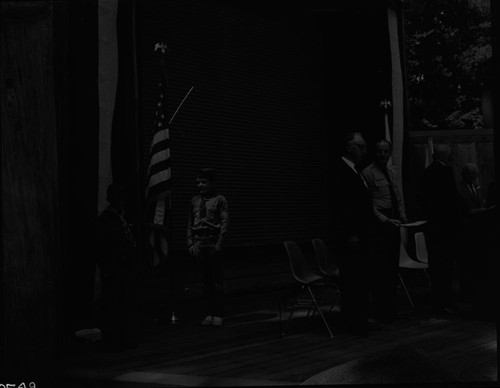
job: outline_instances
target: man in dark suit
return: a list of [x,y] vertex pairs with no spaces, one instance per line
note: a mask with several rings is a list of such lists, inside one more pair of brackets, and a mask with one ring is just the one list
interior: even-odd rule
[[433,161],[424,171],[421,181],[421,198],[424,215],[428,221],[426,225],[425,236],[427,248],[432,291],[432,309],[434,314],[443,315],[456,314],[457,310],[454,306],[452,295],[453,274],[456,243],[456,237],[460,227],[459,198],[456,183],[452,169],[446,164],[450,162],[451,150],[448,145],[440,144],[434,149]]
[[485,210],[485,196],[482,187],[477,184],[478,172],[478,168],[476,164],[472,163],[467,163],[462,169],[461,173],[462,179],[457,187],[464,206],[466,213],[473,214]]
[[338,254],[338,261],[340,270],[343,322],[348,330],[354,334],[361,335],[368,335],[368,313],[369,293],[367,272],[368,268],[367,264],[372,225],[375,218],[370,193],[366,183],[359,170],[360,165],[366,153],[366,145],[365,141],[360,133],[351,133],[345,139],[342,157],[336,167],[336,176],[338,183],[335,187],[335,212],[333,216],[334,226],[334,233],[333,238]]
[[462,302],[470,303],[475,302],[477,285],[486,265],[485,258],[487,254],[488,236],[488,220],[490,215],[485,206],[485,197],[484,192],[481,187],[477,184],[478,172],[478,168],[476,164],[472,163],[467,163],[462,169],[461,173],[462,179],[457,186],[461,201],[461,208],[463,215],[463,223],[459,238],[458,266],[460,290],[460,298]]
[[100,326],[103,334],[103,345],[110,350],[124,350],[138,346],[132,338],[134,328],[132,324],[135,311],[134,294],[137,281],[136,250],[136,244],[131,227],[124,216],[127,203],[127,187],[121,184],[112,183],[107,190],[107,198],[109,205],[99,216],[96,221],[98,244],[98,262],[100,273],[104,306],[103,307],[103,314]]
[[372,317],[376,320],[383,323],[389,323],[396,319],[397,313],[397,295],[400,247],[401,242],[400,235],[400,227],[402,222],[407,222],[403,198],[395,168],[389,164],[392,150],[392,144],[383,138],[375,143],[375,160],[363,170],[363,176],[367,183],[372,196],[372,201],[377,221],[373,234],[370,264],[370,285],[372,300]]

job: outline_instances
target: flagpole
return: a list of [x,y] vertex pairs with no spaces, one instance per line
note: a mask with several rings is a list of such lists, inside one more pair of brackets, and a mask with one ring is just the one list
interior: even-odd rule
[[168,48],[164,42],[155,43],[154,51],[161,55],[162,80],[160,84],[160,97],[157,105],[156,120],[156,131],[153,136],[151,147],[151,160],[148,170],[149,182],[146,196],[153,201],[155,205],[152,224],[153,230],[151,236],[151,242],[154,248],[152,263],[154,267],[161,264],[162,259],[169,262],[163,267],[167,268],[170,285],[170,300],[171,314],[168,323],[173,324],[179,323],[179,319],[175,313],[175,280],[174,271],[175,267],[173,243],[173,228],[171,198],[171,170],[170,143],[170,126],[182,106],[194,88],[193,85],[184,97],[167,124],[165,122],[167,111],[167,72],[165,64],[165,59]]
[[[170,286],[169,305],[171,313],[167,324],[177,324],[181,321],[175,313],[174,304],[174,264],[173,255],[172,230],[173,226],[171,214],[171,193],[165,196],[166,192],[162,192],[162,198],[157,200],[156,207],[156,212],[155,216],[161,217],[163,227],[156,232],[160,234],[159,241],[155,239],[155,243],[159,243],[159,248],[156,246],[157,251],[152,254],[154,255],[158,254],[159,260],[168,260],[167,267]],[[161,67],[163,79],[161,85],[163,85],[160,95],[162,100],[166,99],[167,85],[168,81],[165,63],[166,54],[169,49],[163,41],[155,44],[154,52],[160,52],[161,58]],[[162,109],[158,119],[162,121],[166,115],[166,110],[167,106],[160,101],[159,106]],[[166,132],[162,136],[163,139],[170,139],[169,128],[172,118],[167,127],[160,125],[160,128]],[[167,179],[170,179],[170,169],[167,175]],[[164,217],[168,217],[166,226]],[[158,209],[159,203],[162,208]],[[170,152],[167,157],[170,159]],[[180,105],[176,111],[180,109]],[[162,265],[159,261],[158,265]],[[167,190],[170,191],[169,187]],[[168,200],[168,209],[167,207]]]
[[[172,313],[169,322],[171,324],[177,324],[181,322],[178,316],[176,316],[174,306],[174,284],[173,269],[174,267],[172,258],[174,249],[173,248],[173,224],[172,220],[171,211],[172,208],[170,204],[169,208],[171,213],[168,216],[168,240],[170,245],[169,250],[169,256],[168,260],[172,263],[170,267],[170,274],[171,292],[170,296]],[[169,126],[170,126],[181,107],[184,103],[187,98],[194,88],[194,86],[192,86],[187,93],[177,108],[169,121]],[[169,197],[169,201],[171,201],[171,197]]]
[[[173,225],[171,213],[172,213],[171,206],[169,206],[170,212],[169,210],[168,227],[168,235],[170,243],[169,252],[169,258],[168,258],[170,265],[170,285],[171,283],[170,292],[170,302],[171,314],[170,319],[168,323],[174,325],[180,323],[180,319],[175,313],[175,309],[174,302],[175,298],[174,291],[174,269],[173,250],[174,252],[173,245]],[[169,202],[171,199],[169,196]]]
[[170,309],[170,317],[167,323],[172,325],[180,323],[180,319],[175,312],[176,307],[174,302],[175,298],[174,273],[174,260],[173,237],[172,239],[173,233],[172,229],[173,227],[172,216],[171,195],[168,198],[169,204],[168,209],[168,214],[165,215],[168,217],[167,233],[168,249],[168,253],[166,258],[168,262],[168,266],[170,289],[170,293],[169,297],[170,301],[169,305]]
[[[391,103],[389,100],[385,99],[386,100],[381,101],[380,105],[378,105],[384,109],[384,119],[385,135],[385,139],[391,143],[392,145],[392,141],[390,131],[388,115],[388,108],[391,107]],[[389,168],[390,167],[392,166],[392,154],[387,164]]]

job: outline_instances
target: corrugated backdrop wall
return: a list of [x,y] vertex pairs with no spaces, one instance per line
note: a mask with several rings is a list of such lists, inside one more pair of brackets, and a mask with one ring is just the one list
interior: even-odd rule
[[320,42],[313,29],[297,18],[278,18],[208,2],[180,1],[139,1],[140,44],[142,48],[140,68],[145,167],[147,167],[161,68],[159,59],[153,51],[156,42],[165,41],[170,49],[167,57],[169,110],[172,114],[190,87],[195,87],[176,117],[171,129],[173,192],[172,198],[174,243],[176,248],[185,247],[185,231],[189,200],[196,193],[195,180],[197,168],[214,167],[219,171],[219,189],[228,199],[231,221],[229,245],[261,245],[279,243],[285,239],[303,240],[326,233],[328,212],[326,193],[327,161],[327,136],[322,124],[322,98],[319,94],[321,77],[316,56],[320,55]]

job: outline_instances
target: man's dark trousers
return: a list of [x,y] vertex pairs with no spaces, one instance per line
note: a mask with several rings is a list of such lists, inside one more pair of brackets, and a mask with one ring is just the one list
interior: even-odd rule
[[205,304],[205,315],[222,317],[224,309],[223,288],[224,275],[223,256],[221,252],[216,252],[215,245],[209,244],[205,245],[197,243],[195,255],[197,261],[200,266],[202,274],[204,303]]

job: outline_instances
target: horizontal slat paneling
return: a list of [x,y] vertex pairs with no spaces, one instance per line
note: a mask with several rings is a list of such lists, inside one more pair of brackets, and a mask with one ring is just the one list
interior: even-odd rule
[[296,20],[285,21],[199,1],[140,2],[143,54],[141,58],[144,144],[149,145],[152,134],[152,127],[160,69],[159,59],[153,55],[154,43],[164,39],[170,49],[167,60],[169,87],[169,110],[172,114],[191,86],[195,88],[179,112],[171,129],[173,189],[173,213],[174,242],[178,248],[185,245],[185,229],[189,200],[195,193],[195,176],[197,169],[210,166],[219,170],[220,180],[218,186],[229,202],[231,225],[228,245],[280,243],[283,239],[304,239],[324,234],[326,229],[326,132],[320,124],[319,97],[314,90],[316,75],[310,72],[310,56],[317,41],[305,34],[306,28]]

